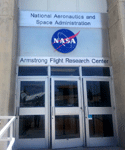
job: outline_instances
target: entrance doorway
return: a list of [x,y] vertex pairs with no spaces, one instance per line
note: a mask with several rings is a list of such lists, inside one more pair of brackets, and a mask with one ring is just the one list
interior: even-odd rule
[[83,131],[82,114],[83,110],[81,102],[80,83],[80,82],[79,78],[75,78],[52,78],[52,148],[57,148],[74,147],[83,146]]
[[29,78],[18,79],[17,99],[18,99],[17,109],[16,112],[17,110],[16,131],[16,148],[26,148],[30,149],[35,148],[35,149],[42,148],[47,148],[48,146],[48,140],[49,134],[48,130],[49,126],[48,121],[49,111],[48,113],[49,106],[48,108],[49,98],[47,92],[48,94],[48,89],[47,78],[42,78],[36,79],[38,78],[33,78],[27,79]]
[[116,140],[115,123],[115,119],[113,107],[114,106],[113,97],[113,93],[111,79],[109,78],[103,78],[99,77],[89,78],[85,77],[87,78],[83,78],[84,88],[84,94],[86,113],[86,137],[87,146],[93,147],[98,146],[109,146],[116,145],[117,141]]
[[83,132],[83,127],[84,129],[83,122],[83,107],[81,98],[80,85],[80,81],[78,77],[72,78],[51,78],[51,102],[48,95],[49,90],[48,83],[48,78],[38,78],[33,77],[29,79],[28,78],[18,79],[18,98],[19,99],[17,108],[18,114],[16,135],[17,137],[16,143],[16,147],[21,148],[33,148],[37,149],[42,148],[48,148],[49,144],[49,138],[52,148],[56,148],[75,147],[84,145]]
[[[62,68],[58,71],[61,75],[57,75],[52,72],[50,77],[40,76],[41,77],[33,76],[28,76],[18,77],[17,94],[17,103],[16,112],[17,116],[16,125],[16,143],[15,147],[19,149],[27,149],[54,148],[52,149],[59,148],[75,147],[84,146],[109,146],[116,145],[116,139],[114,109],[113,94],[111,78],[109,77],[105,77],[83,76],[83,72],[77,75],[78,69],[75,73],[74,72],[72,76],[68,76],[73,69],[70,68],[70,73],[66,72],[66,76],[62,76]],[[52,70],[56,70],[55,68]]]

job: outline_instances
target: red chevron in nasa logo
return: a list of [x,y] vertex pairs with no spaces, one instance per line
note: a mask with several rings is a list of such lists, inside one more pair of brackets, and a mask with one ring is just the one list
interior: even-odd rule
[[71,31],[67,29],[61,29],[57,31],[53,34],[52,39],[52,41],[51,41],[54,48],[59,52],[64,53],[68,53],[72,51],[76,48],[77,44],[77,40],[76,36],[81,32],[79,30],[79,32],[75,34]]

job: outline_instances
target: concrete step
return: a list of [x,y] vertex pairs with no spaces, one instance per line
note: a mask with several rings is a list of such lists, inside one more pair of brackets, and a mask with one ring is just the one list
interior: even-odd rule
[[[61,150],[125,150],[123,148],[119,147],[90,147],[92,148],[88,147],[87,148],[83,147],[78,147],[76,148],[71,148],[65,149],[67,148],[63,149],[60,149]],[[58,149],[56,149],[56,150],[60,150]]]
[[[54,149],[54,150],[125,150],[124,148],[121,148],[121,147],[92,147],[90,148],[90,147],[88,147],[86,148],[86,147],[77,147],[77,148],[62,148],[62,149]],[[37,149],[37,150],[52,150],[52,149]],[[18,149],[18,150],[24,150],[24,149]],[[25,149],[25,150],[31,150],[31,149]],[[33,150],[33,149],[32,149]],[[35,149],[34,150],[35,150]]]

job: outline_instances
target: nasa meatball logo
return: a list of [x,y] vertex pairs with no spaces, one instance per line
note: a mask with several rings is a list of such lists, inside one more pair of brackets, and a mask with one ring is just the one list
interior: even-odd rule
[[67,29],[61,29],[57,31],[53,34],[52,39],[51,41],[53,46],[55,49],[56,50],[59,52],[63,53],[67,53],[71,52],[76,48],[77,44],[77,40],[76,36],[78,35],[80,31],[79,32],[75,34],[71,31]]

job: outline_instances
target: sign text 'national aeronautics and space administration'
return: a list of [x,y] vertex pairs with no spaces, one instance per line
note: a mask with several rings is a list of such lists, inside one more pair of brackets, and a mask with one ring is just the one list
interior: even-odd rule
[[[106,28],[107,26],[107,22],[105,22],[107,15],[108,14],[102,13],[104,14],[98,13],[87,13],[63,12],[51,12],[33,11],[20,11],[20,15],[19,24],[21,26],[29,26],[46,27],[72,27],[89,28]],[[105,21],[102,21],[103,20]]]
[[31,65],[31,66],[35,65],[38,66],[36,65],[40,66],[39,65],[45,66],[50,65],[58,66],[62,65],[65,66],[69,65],[74,66],[81,66],[79,65],[84,66],[108,66],[112,65],[110,63],[110,59],[108,58],[103,58],[87,57],[80,57],[82,58],[74,57],[19,57],[18,60],[18,64],[22,66]]

